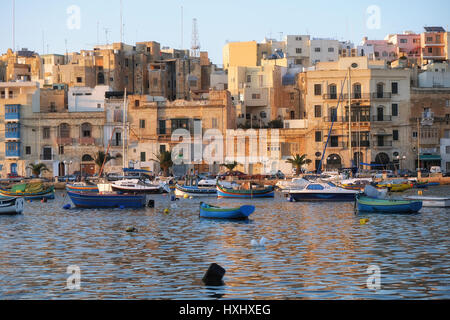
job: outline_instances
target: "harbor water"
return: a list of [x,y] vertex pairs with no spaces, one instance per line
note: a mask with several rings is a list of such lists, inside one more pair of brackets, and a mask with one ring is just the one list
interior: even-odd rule
[[[64,210],[63,206],[71,202],[63,192],[57,192],[55,200],[44,203],[36,201],[26,203],[24,214],[17,216],[0,216],[0,299],[263,299],[450,299],[450,278],[449,231],[450,209],[436,208],[423,208],[420,214],[411,215],[355,214],[354,203],[290,203],[278,193],[275,199],[246,200],[188,199],[170,202],[168,197],[163,195],[149,196],[156,201],[156,207],[139,210]],[[232,207],[244,204],[255,204],[256,210],[249,221],[218,221],[198,218],[200,201]],[[223,287],[209,287],[202,284],[202,278],[211,263],[217,263],[226,269]],[[68,266],[78,266],[80,271],[80,289],[68,289]],[[446,196],[450,195],[450,187],[436,187],[424,191],[424,195]],[[379,267],[379,288],[370,287],[368,279],[374,275],[367,272]],[[251,246],[251,241],[263,238],[268,240],[264,247]],[[135,227],[138,232],[126,233],[127,227]],[[417,189],[401,195],[418,194]],[[359,223],[362,218],[370,219],[366,224]]]

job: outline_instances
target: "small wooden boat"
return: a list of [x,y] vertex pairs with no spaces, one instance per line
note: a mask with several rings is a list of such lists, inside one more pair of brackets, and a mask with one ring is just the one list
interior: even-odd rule
[[371,198],[366,196],[359,195],[356,197],[357,207],[359,212],[378,213],[390,213],[394,214],[405,213],[417,213],[421,210],[423,205],[422,201],[413,200],[393,199],[386,198],[386,199]]
[[217,196],[217,192],[216,187],[212,188],[205,188],[194,186],[182,186],[177,184],[175,188],[175,195],[181,197],[187,196],[192,197],[202,197]]
[[423,207],[427,207],[444,208],[450,207],[450,197],[436,197],[416,196],[410,196],[405,198],[405,199],[418,201],[422,201],[423,203]]
[[23,198],[27,200],[55,199],[54,190],[54,186],[49,187],[45,189],[41,183],[34,184],[36,183],[32,183],[30,184],[24,184],[13,186],[10,190],[4,189],[0,189],[0,195],[4,197]]
[[411,183],[404,181],[395,180],[393,181],[388,181],[377,185],[377,188],[381,189],[385,189],[386,188],[391,192],[403,192],[413,188],[413,186]]
[[255,211],[255,207],[246,205],[247,206],[242,206],[238,208],[223,208],[210,205],[201,202],[200,209],[200,217],[204,218],[217,219],[247,219]]
[[66,190],[76,192],[80,192],[97,193],[99,192],[98,187],[97,185],[91,185],[81,182],[83,183],[78,183],[70,184],[66,185]]
[[218,183],[217,186],[217,192],[218,198],[243,198],[247,199],[260,198],[274,198],[275,194],[274,187],[271,186],[259,188],[254,189],[251,185],[248,189],[242,189],[227,188],[223,186]]
[[104,194],[100,193],[88,193],[67,191],[67,193],[70,198],[75,206],[81,208],[142,208],[147,205],[146,201],[147,199],[146,195],[136,195],[112,193],[108,193]]
[[0,198],[0,215],[13,215],[22,214],[24,209],[24,202],[25,202],[23,198],[18,198],[11,197],[7,198]]

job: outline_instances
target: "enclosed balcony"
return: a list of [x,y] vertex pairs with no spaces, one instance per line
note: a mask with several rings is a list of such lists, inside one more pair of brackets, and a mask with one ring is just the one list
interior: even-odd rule
[[20,158],[20,143],[18,142],[6,142],[5,145],[5,154],[6,158]]
[[5,121],[19,121],[20,119],[20,105],[5,105]]
[[18,123],[6,123],[5,126],[5,139],[8,140],[20,140],[20,127]]

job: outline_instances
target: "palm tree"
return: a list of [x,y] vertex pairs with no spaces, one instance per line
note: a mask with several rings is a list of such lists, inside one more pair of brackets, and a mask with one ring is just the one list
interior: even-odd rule
[[163,172],[164,176],[168,176],[169,174],[169,170],[173,165],[174,164],[172,160],[172,153],[169,151],[163,151],[156,155],[155,153],[155,157],[157,158],[152,160],[156,162],[157,162]]
[[302,166],[312,163],[312,160],[308,159],[306,159],[307,155],[302,155],[301,157],[298,153],[296,156],[290,159],[286,160],[286,162],[292,164],[294,167],[295,165],[297,175],[300,175],[301,169]]
[[39,164],[32,164],[28,165],[27,169],[31,169],[33,176],[33,177],[38,178],[41,174],[41,173],[46,171],[48,172],[49,170],[46,165],[42,163],[37,163]]
[[233,163],[223,164],[219,165],[222,167],[224,167],[229,170],[230,175],[239,164],[235,161]]
[[109,154],[107,154],[103,151],[98,151],[94,159],[95,164],[99,167],[99,175],[100,173],[100,169],[101,171],[103,166],[110,161],[115,159],[118,157],[114,157]]

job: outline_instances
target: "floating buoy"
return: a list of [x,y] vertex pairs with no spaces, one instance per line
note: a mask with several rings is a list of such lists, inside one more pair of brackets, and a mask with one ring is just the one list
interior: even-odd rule
[[364,225],[368,223],[370,220],[368,219],[360,219],[360,225]]
[[68,210],[72,209],[71,208],[71,205],[69,204],[65,204],[67,205],[63,206],[63,209]]
[[211,264],[204,276],[202,280],[203,281],[205,285],[212,286],[222,286],[224,285],[223,278],[226,272],[226,270],[217,264],[213,263],[214,264]]
[[423,195],[423,191],[421,190],[419,190],[418,193],[419,196],[422,196]]
[[137,228],[133,227],[128,227],[126,230],[126,232],[131,233],[138,232]]
[[190,201],[191,200],[195,198],[192,196],[189,197]]
[[184,199],[188,199],[189,197],[188,193],[187,195],[186,193],[184,196]]
[[166,215],[170,213],[170,210],[169,209],[165,209],[164,211],[164,215],[165,213]]

